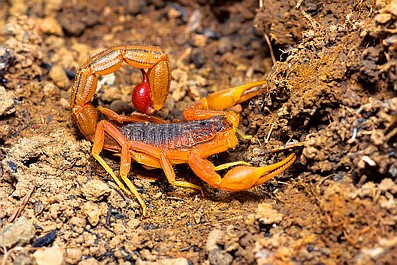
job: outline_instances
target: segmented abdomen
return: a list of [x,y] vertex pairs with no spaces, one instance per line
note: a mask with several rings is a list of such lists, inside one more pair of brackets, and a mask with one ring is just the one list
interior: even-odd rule
[[223,130],[227,129],[229,125],[223,117],[218,116],[210,119],[198,121],[191,121],[180,123],[163,124],[147,123],[134,123],[122,125],[119,129],[125,137],[129,140],[139,141],[159,147],[167,149],[189,148],[201,143],[209,141],[214,138],[216,134]]

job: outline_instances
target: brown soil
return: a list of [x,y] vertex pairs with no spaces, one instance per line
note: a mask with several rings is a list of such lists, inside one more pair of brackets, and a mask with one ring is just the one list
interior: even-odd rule
[[[328,264],[392,264],[397,258],[397,82],[397,1],[227,1],[142,1],[61,1],[40,0],[36,1],[1,1],[0,6],[0,205],[0,260],[5,264]],[[183,109],[197,99],[220,89],[262,79],[268,80],[268,91],[243,104],[240,129],[254,137],[250,140],[241,140],[238,147],[210,159],[216,164],[244,159],[255,166],[278,162],[292,151],[298,155],[298,160],[283,174],[261,186],[244,192],[230,193],[214,189],[195,176],[187,166],[176,166],[177,177],[204,186],[205,198],[193,190],[174,187],[168,184],[161,170],[149,171],[135,164],[129,176],[138,188],[148,206],[149,218],[144,218],[136,200],[121,193],[111,178],[90,154],[91,143],[85,140],[72,119],[69,104],[70,88],[77,68],[96,52],[115,44],[141,42],[162,46],[171,59],[173,78],[170,95],[165,108],[155,115],[172,120],[180,118]],[[100,87],[94,102],[127,114],[134,110],[130,101],[131,85],[139,81],[140,72],[124,66],[116,75],[116,81]],[[117,171],[119,158],[104,151],[105,160]],[[291,144],[297,147],[278,152],[269,151]],[[277,61],[272,65],[271,52]]]

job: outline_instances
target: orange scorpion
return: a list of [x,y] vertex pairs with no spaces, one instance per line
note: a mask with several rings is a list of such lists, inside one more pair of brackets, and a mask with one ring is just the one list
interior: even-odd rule
[[[240,161],[214,166],[206,157],[228,150],[237,146],[238,141],[236,133],[245,136],[238,130],[239,114],[232,109],[238,104],[251,98],[265,91],[263,87],[264,81],[255,82],[236,87],[223,90],[209,95],[194,103],[182,112],[186,122],[174,123],[169,123],[150,115],[163,107],[170,88],[171,76],[171,68],[168,56],[160,47],[138,43],[133,44],[114,46],[103,51],[92,57],[78,69],[71,93],[71,105],[72,115],[85,138],[93,142],[92,155],[112,177],[122,191],[130,196],[134,195],[140,203],[144,217],[146,213],[146,206],[140,195],[131,181],[127,176],[130,171],[131,159],[149,168],[161,168],[170,184],[177,186],[192,188],[203,192],[202,187],[186,181],[176,180],[173,165],[187,163],[196,175],[213,187],[232,192],[246,190],[264,183],[285,170],[297,159],[294,152],[280,162],[268,166],[254,167],[245,162]],[[120,115],[109,109],[100,106],[96,108],[90,102],[96,91],[99,76],[105,75],[115,72],[123,62],[142,71],[142,81],[133,89],[132,98],[135,109],[140,112],[133,112],[130,116]],[[100,155],[103,149],[115,152],[121,157],[119,178]],[[233,166],[222,178],[216,171],[226,169]],[[109,120],[98,120],[98,111],[105,115]]]

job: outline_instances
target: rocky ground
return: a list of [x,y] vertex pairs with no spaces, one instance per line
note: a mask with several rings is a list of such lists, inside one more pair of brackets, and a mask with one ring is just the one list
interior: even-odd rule
[[[397,258],[397,140],[397,53],[397,1],[226,1],[126,1],[75,1],[21,1],[0,2],[0,144],[0,258],[3,264],[314,264],[392,264]],[[113,44],[140,42],[161,46],[170,56],[173,73],[170,94],[165,107],[155,115],[170,120],[180,119],[182,112],[188,105],[211,92],[252,81],[267,80],[268,91],[243,104],[240,129],[254,138],[241,140],[237,148],[210,158],[215,165],[242,159],[256,166],[275,163],[294,151],[299,158],[286,172],[263,185],[244,192],[230,193],[214,189],[196,177],[186,165],[175,166],[177,176],[204,187],[205,197],[193,190],[173,187],[167,182],[161,170],[149,170],[134,164],[129,177],[137,187],[148,207],[148,217],[144,218],[138,202],[122,193],[112,179],[90,154],[91,143],[85,140],[72,119],[69,102],[71,87],[77,68],[93,55]],[[131,87],[140,81],[140,71],[124,66],[115,75],[104,79],[93,102],[127,115],[132,112]],[[117,171],[120,158],[104,151],[105,160]]]

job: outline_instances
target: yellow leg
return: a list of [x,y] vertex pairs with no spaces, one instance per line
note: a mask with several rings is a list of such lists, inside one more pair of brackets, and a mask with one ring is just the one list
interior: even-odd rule
[[200,191],[203,196],[204,196],[204,193],[202,187],[199,186],[189,182],[183,181],[177,181],[176,178],[175,173],[170,162],[169,161],[164,155],[162,152],[160,155],[160,163],[168,180],[170,184],[177,186],[191,188],[195,189]]
[[146,216],[146,205],[139,193],[136,189],[134,185],[127,176],[125,176],[121,175],[121,177],[126,184],[127,186],[131,191],[137,199],[140,204],[142,208],[142,212],[143,216]]
[[143,216],[146,216],[146,205],[138,192],[133,184],[128,178],[124,177],[122,177],[123,180],[126,184],[129,189],[129,191],[125,186],[119,179],[114,172],[110,167],[103,159],[103,158],[96,154],[93,154],[93,156],[111,176],[121,190],[129,196],[132,197],[132,194],[136,197],[138,201],[142,208],[142,212]]
[[[126,177],[130,169],[130,158],[128,146],[128,142],[120,132],[111,123],[104,121],[100,121],[97,125],[92,152],[93,156],[111,176],[117,184],[121,190],[125,192],[127,195],[131,196],[132,194],[136,197],[142,208],[143,215],[146,216],[146,205],[140,195],[131,181]],[[115,174],[108,164],[106,163],[100,155],[100,153],[103,149],[105,135],[105,131],[114,139],[118,142],[122,149],[121,152],[120,175],[122,179],[126,184],[129,189],[129,191]]]
[[249,140],[253,138],[252,137],[251,135],[248,135],[241,131],[240,129],[236,128],[236,133],[245,140]]

